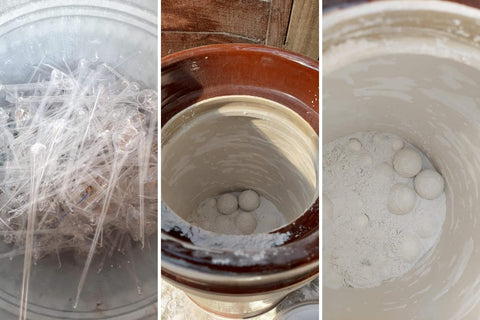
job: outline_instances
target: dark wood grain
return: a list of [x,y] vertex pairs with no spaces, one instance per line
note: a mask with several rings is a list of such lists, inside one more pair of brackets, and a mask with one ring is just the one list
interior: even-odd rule
[[198,1],[186,0],[162,0],[161,5],[161,12],[162,16],[161,27],[162,31],[214,32],[220,32],[234,36],[239,36],[244,37],[253,41],[264,41],[270,16],[271,2],[258,0],[202,0]]
[[175,32],[165,31],[161,33],[161,55],[162,57],[169,54],[190,48],[212,44],[229,43],[248,43],[263,44],[263,42],[257,42],[241,37],[219,33],[203,32]]
[[[292,11],[295,5],[303,7],[302,3],[306,1],[310,4],[312,0],[176,0],[161,0],[161,53],[162,57],[169,54],[189,48],[211,44],[226,43],[249,43],[266,45],[286,49],[318,59],[318,48],[313,51],[312,46],[318,45],[318,0],[316,9],[311,7],[296,15],[294,19],[303,19],[300,21],[292,20]],[[288,28],[291,23],[302,28],[289,39],[289,46],[286,46]],[[305,25],[305,21],[313,24],[309,27]]]
[[271,14],[270,18],[270,22],[268,26],[268,30],[266,40],[266,44],[272,46],[283,48],[286,40],[288,26],[292,4],[292,0],[272,0]]

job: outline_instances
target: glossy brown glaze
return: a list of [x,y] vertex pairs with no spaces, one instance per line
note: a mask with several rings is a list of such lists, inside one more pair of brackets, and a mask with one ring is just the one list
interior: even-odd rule
[[200,47],[172,54],[162,59],[161,74],[162,114],[161,119],[162,125],[174,115],[194,103],[205,99],[223,95],[243,94],[263,97],[280,103],[294,110],[306,120],[318,134],[318,91],[319,87],[318,68],[318,62],[302,56],[291,53],[287,51],[259,45],[235,44],[225,44]]
[[[319,127],[318,104],[319,76],[318,62],[283,50],[257,45],[234,44],[205,46],[176,53],[162,59],[161,101],[161,120],[162,126],[176,114],[195,103],[210,98],[227,95],[251,95],[273,100],[293,110],[309,123],[318,135]],[[167,259],[180,262],[207,273],[236,273],[240,275],[262,275],[280,272],[318,261],[319,257],[319,235],[318,230],[319,210],[318,197],[314,204],[299,218],[277,231],[291,232],[294,236],[274,253],[266,252],[267,266],[263,263],[251,266],[228,266],[211,263],[215,253],[192,249],[181,245],[178,241],[162,240],[162,256]],[[272,283],[267,289],[264,285],[260,287],[254,285],[242,288],[242,293],[260,292],[266,290],[272,290],[310,278],[312,274],[308,273],[299,278],[290,279],[285,283]],[[162,275],[188,286],[204,289],[210,284],[191,280],[186,276],[178,276],[162,268]],[[239,293],[237,288],[226,286],[207,287],[214,292]],[[189,240],[172,230],[168,235],[184,242]]]

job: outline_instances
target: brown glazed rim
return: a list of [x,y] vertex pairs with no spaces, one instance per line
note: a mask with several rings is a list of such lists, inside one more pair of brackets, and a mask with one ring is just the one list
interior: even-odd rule
[[[178,113],[195,103],[210,98],[227,95],[251,95],[269,99],[284,105],[294,111],[310,124],[317,134],[319,133],[319,109],[318,100],[319,78],[319,65],[317,61],[285,50],[260,45],[242,44],[221,44],[199,47],[175,53],[162,58],[161,67],[161,122],[162,126]],[[275,274],[310,265],[317,266],[319,257],[319,202],[318,197],[313,205],[302,215],[287,225],[274,231],[283,233],[290,232],[293,236],[281,246],[264,250],[265,259],[255,264],[224,265],[212,263],[214,257],[226,257],[220,253],[212,252],[205,248],[193,248],[188,238],[182,237],[180,233],[174,230],[167,232],[162,229],[162,238],[161,249],[162,259],[186,269],[191,269],[211,274],[245,276]],[[197,278],[190,278],[184,274],[180,275],[166,268],[161,269],[162,275],[176,282],[202,290],[226,293],[253,293],[279,289],[309,278],[318,273],[318,268],[314,267],[311,271],[293,279],[283,279],[270,284],[255,285],[254,281],[250,284],[241,288],[203,282]]]

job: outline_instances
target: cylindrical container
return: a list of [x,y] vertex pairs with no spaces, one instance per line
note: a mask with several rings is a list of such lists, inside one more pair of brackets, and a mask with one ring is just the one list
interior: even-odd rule
[[[196,303],[209,312],[226,317],[239,318],[251,317],[269,310],[290,292],[300,287],[318,274],[318,63],[307,58],[281,50],[262,46],[233,44],[201,47],[164,57],[162,64],[162,278],[185,292]],[[251,188],[256,190],[277,206],[289,222],[267,234],[244,236],[225,235],[234,246],[227,249],[214,244],[220,240],[217,234],[200,231],[184,220],[203,199],[224,192]],[[265,239],[276,236],[282,238],[278,245],[266,246],[262,243]],[[184,225],[183,229],[167,227],[168,222],[172,217]],[[211,246],[195,242],[195,231],[205,241],[213,240]]]
[[[5,1],[0,6],[0,84],[27,83],[39,64],[44,63],[66,70],[74,70],[82,58],[90,62],[103,62],[113,67],[129,80],[138,82],[146,88],[156,89],[157,77],[157,1],[108,1],[67,0],[23,1]],[[39,261],[37,266],[32,266],[28,299],[28,319],[36,320],[69,319],[112,319],[123,320],[156,318],[157,288],[157,264],[156,239],[150,239],[152,247],[134,252],[136,269],[143,292],[139,295],[136,284],[126,268],[119,269],[117,264],[109,266],[97,273],[98,261],[94,259],[77,308],[73,308],[77,287],[85,260],[77,261],[71,257],[61,255],[61,268],[56,257],[47,257]],[[13,249],[1,241],[0,292],[0,319],[18,319],[24,257],[20,254],[10,260],[4,256]]]
[[388,319],[392,320],[417,319],[478,319],[480,312],[480,231],[478,209],[480,205],[479,185],[480,181],[480,134],[480,11],[462,5],[441,1],[380,1],[329,13],[324,17],[323,38],[324,60],[323,143],[360,131],[382,131],[397,134],[422,150],[445,179],[447,202],[447,215],[439,241],[413,269],[402,277],[385,281],[381,286],[367,289],[342,288],[334,290],[324,287],[323,296],[324,319]]

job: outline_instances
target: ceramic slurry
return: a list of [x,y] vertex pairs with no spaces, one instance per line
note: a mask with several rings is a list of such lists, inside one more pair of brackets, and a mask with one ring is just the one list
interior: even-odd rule
[[[446,212],[445,195],[442,190],[440,195],[431,200],[425,200],[415,194],[413,177],[402,177],[399,173],[400,166],[391,166],[401,154],[412,153],[418,157],[419,164],[415,176],[422,169],[433,169],[429,160],[418,150],[395,135],[378,132],[363,132],[334,140],[323,147],[323,195],[329,199],[331,204],[330,213],[324,213],[323,272],[323,285],[332,288],[346,286],[358,288],[365,288],[378,286],[385,280],[401,276],[410,270],[438,241]],[[413,200],[406,210],[398,212],[389,207],[392,192],[399,186],[405,188]],[[411,198],[399,198],[393,203],[405,208],[405,201]]]
[[305,212],[314,202],[318,195],[317,171],[318,159],[318,136],[308,123],[290,109],[269,100],[251,96],[223,96],[202,101],[179,113],[162,128],[162,210],[162,229],[166,231],[176,228],[189,237],[194,245],[218,248],[243,249],[258,249],[279,245],[289,238],[290,234],[265,233],[280,226],[252,235],[222,236],[193,226],[187,222],[189,216],[203,200],[223,193],[249,189],[256,191],[275,206],[284,216],[284,222],[291,222]]
[[480,207],[480,97],[480,71],[471,66],[448,59],[416,54],[384,54],[348,64],[341,68],[329,71],[324,77],[323,128],[323,144],[356,132],[374,131],[393,132],[418,148],[430,159],[433,165],[445,179],[447,215],[438,244],[409,272],[401,277],[384,282],[381,286],[369,289],[342,288],[333,290],[325,288],[324,295],[325,312],[331,317],[342,319],[349,314],[372,318],[380,312],[388,319],[446,319],[453,320],[478,318],[480,298],[480,240],[478,211]]

